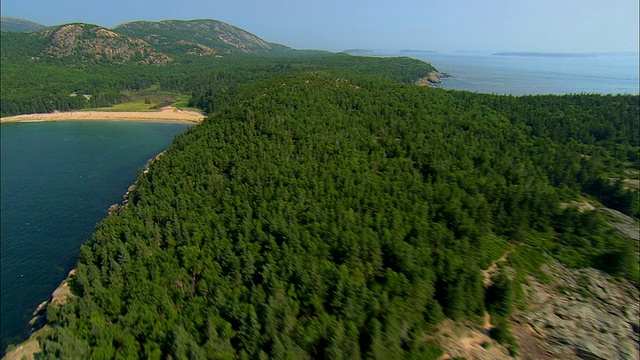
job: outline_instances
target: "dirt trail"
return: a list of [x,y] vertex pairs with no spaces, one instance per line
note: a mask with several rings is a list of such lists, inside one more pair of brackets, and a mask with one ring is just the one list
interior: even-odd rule
[[487,269],[482,271],[484,280],[483,281],[485,287],[487,287],[491,286],[492,282],[491,283],[491,278],[493,274],[497,268],[499,263],[506,261],[509,255],[515,251],[515,246],[511,245],[510,249],[505,252],[501,257],[493,261],[493,262]]
[[560,206],[561,209],[565,209],[571,206],[573,206],[577,208],[580,213],[582,213],[586,211],[589,211],[596,210],[596,207],[588,201],[589,200],[582,196],[580,196],[578,201],[573,201],[570,203],[561,203]]
[[493,340],[483,331],[475,326],[469,326],[454,322],[450,320],[446,320],[439,325],[439,333],[437,336],[437,342],[444,351],[444,354],[437,360],[449,360],[463,358],[467,359],[486,360],[502,360],[513,359],[509,355],[507,349]]

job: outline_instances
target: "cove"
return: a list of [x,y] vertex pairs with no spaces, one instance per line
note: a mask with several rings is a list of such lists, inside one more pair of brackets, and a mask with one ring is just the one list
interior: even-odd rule
[[175,136],[183,132],[192,125],[177,123],[151,123],[116,121],[67,121],[69,122],[9,123],[0,125],[1,141],[1,299],[1,351],[3,355],[8,344],[16,344],[28,336],[28,322],[39,303],[50,298],[52,292],[75,265],[81,244],[89,240],[96,223],[106,216],[109,205],[121,202],[123,195],[136,178],[138,169],[143,169],[148,161],[171,144]]

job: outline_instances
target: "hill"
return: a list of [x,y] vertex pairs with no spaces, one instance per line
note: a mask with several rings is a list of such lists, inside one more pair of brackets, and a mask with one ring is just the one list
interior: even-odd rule
[[144,41],[124,35],[96,25],[79,23],[59,26],[55,29],[39,32],[36,36],[46,40],[46,45],[34,60],[42,59],[57,60],[64,62],[92,62],[118,64],[125,63],[163,65],[172,60],[167,55],[157,51]]
[[280,54],[293,50],[283,45],[270,43],[248,32],[224,22],[213,20],[194,20],[190,21],[169,20],[157,22],[139,21],[120,25],[112,29],[90,24],[76,23],[61,25],[51,29],[41,29],[28,33],[2,32],[2,59],[14,62],[28,61],[82,65],[94,63],[101,64],[146,64],[160,66],[168,64],[178,58],[182,60],[197,57],[221,57],[233,55],[260,54]]
[[42,30],[47,28],[47,26],[24,19],[2,16],[0,19],[0,27],[1,31],[20,32],[30,32],[35,31]]
[[[505,97],[447,91],[391,82],[340,70],[255,73],[242,81],[224,81],[228,76],[209,77],[193,99],[198,105],[213,104],[208,119],[177,138],[172,147],[139,178],[125,205],[98,225],[91,241],[82,247],[72,287],[75,295],[62,309],[49,305],[47,318],[53,330],[43,338],[44,358],[186,358],[407,359],[438,359],[442,353],[430,336],[445,317],[478,325],[489,310],[498,330],[491,334],[515,353],[518,349],[509,330],[509,317],[522,303],[524,285],[548,278],[539,269],[556,258],[573,267],[592,266],[637,281],[637,261],[632,242],[618,237],[599,212],[582,212],[560,204],[593,185],[607,170],[637,162],[638,96]],[[492,275],[494,285],[486,289],[482,272],[506,253],[509,268]],[[602,356],[599,350],[579,348],[585,354]],[[633,332],[626,319],[623,338]]]
[[184,54],[201,56],[222,55],[237,53],[249,54],[283,52],[290,48],[277,44],[269,43],[255,35],[232,25],[217,20],[201,19],[188,21],[178,20],[169,20],[157,22],[139,21],[123,24],[115,27],[114,31],[144,40],[159,50],[169,54]]

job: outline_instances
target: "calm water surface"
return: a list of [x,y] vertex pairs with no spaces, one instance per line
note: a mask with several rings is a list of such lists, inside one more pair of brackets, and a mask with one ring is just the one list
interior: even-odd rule
[[434,65],[439,71],[451,74],[455,77],[444,80],[442,87],[446,89],[464,90],[485,93],[521,95],[534,94],[569,94],[590,93],[613,94],[639,94],[639,58],[637,53],[619,53],[597,54],[592,57],[574,57],[568,58],[546,57],[498,56],[489,54],[475,53],[405,53],[401,54],[379,53],[378,55],[398,56],[399,55],[408,56],[424,60]]
[[166,148],[176,135],[186,130],[189,125],[183,124],[122,122],[113,121],[94,122],[11,123],[0,125],[1,141],[1,327],[2,354],[8,344],[17,342],[27,335],[27,323],[38,303],[49,299],[52,292],[75,264],[81,244],[89,239],[96,223],[106,216],[108,206],[120,202],[127,189],[135,180],[138,168],[143,168],[148,160]]

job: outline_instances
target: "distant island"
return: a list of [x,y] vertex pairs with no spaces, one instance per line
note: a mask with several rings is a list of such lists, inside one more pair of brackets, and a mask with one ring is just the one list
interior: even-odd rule
[[420,50],[406,49],[404,50],[400,50],[399,53],[437,53],[436,51],[428,50]]
[[540,57],[563,58],[588,58],[597,57],[597,55],[593,53],[558,53],[536,52],[497,52],[490,55],[499,56],[507,56],[530,57]]
[[373,50],[365,49],[348,49],[343,51],[343,52],[349,54],[366,54],[375,52]]

